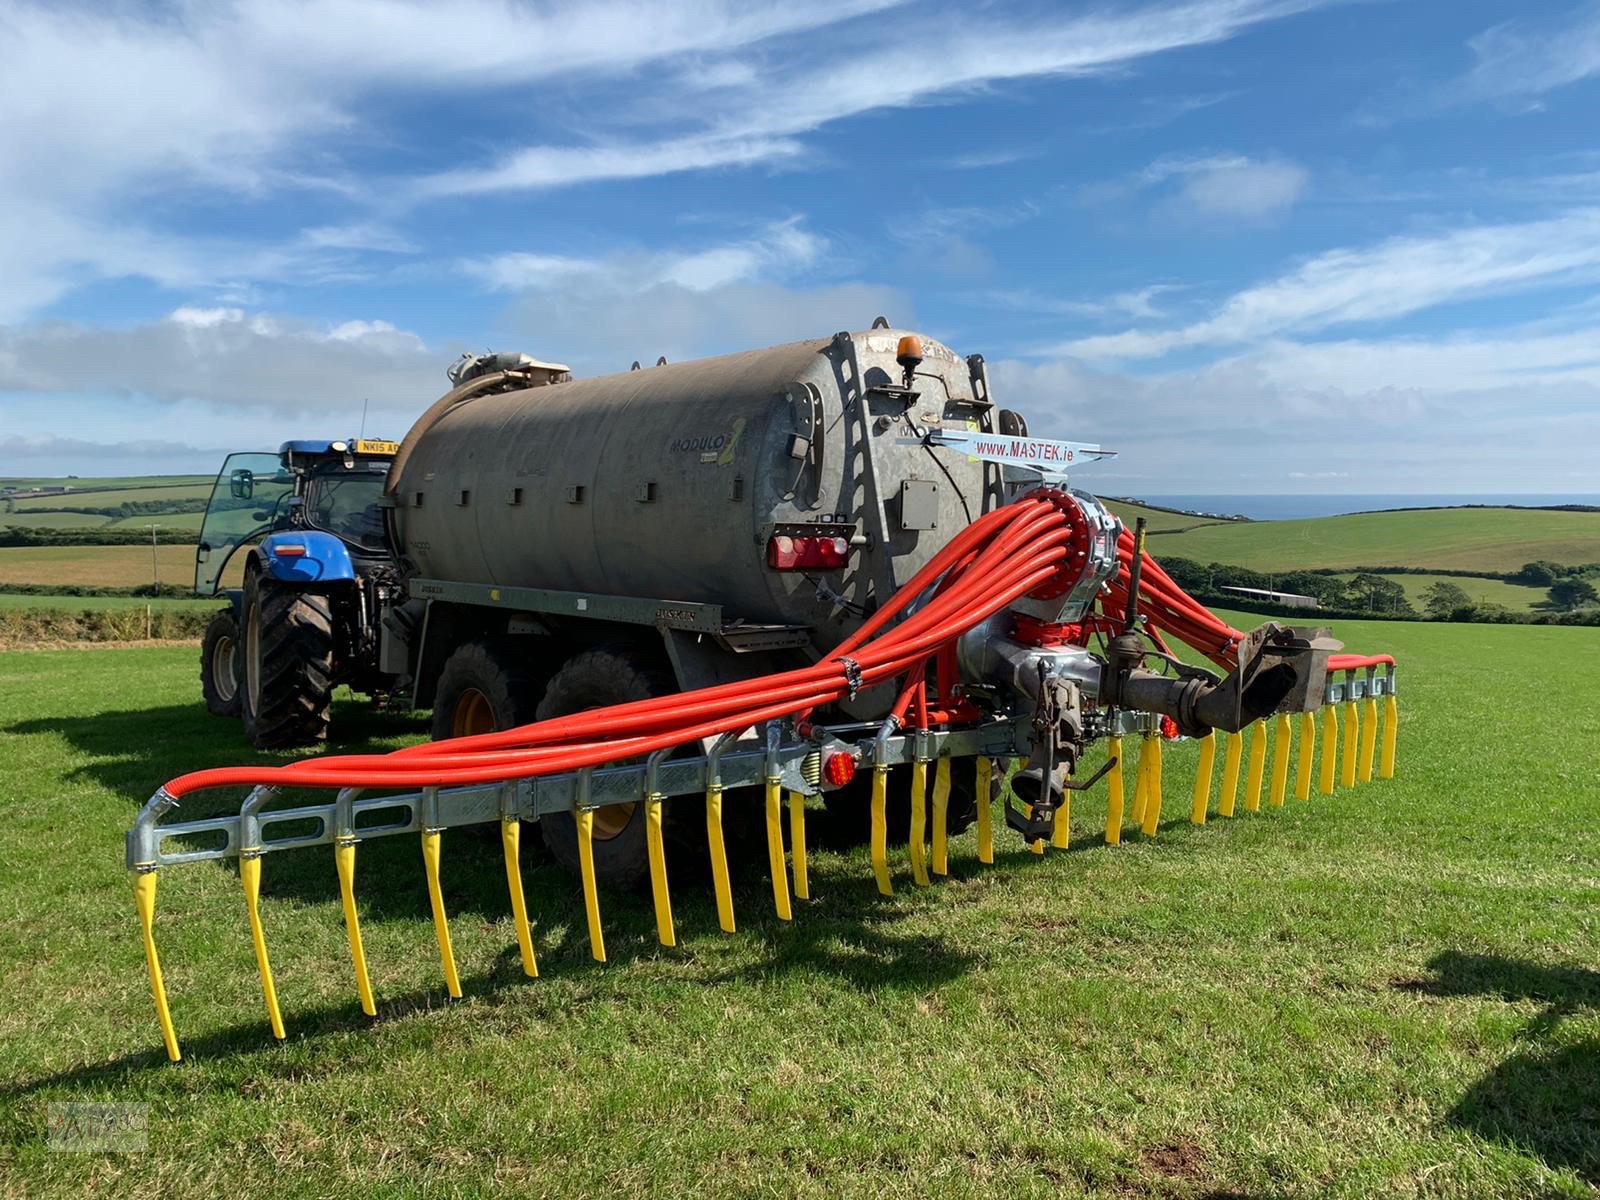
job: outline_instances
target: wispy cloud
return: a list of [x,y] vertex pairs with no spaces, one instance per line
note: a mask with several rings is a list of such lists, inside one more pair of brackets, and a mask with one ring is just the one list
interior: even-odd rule
[[1513,20],[1488,28],[1467,43],[1476,60],[1472,68],[1446,91],[1447,100],[1495,99],[1535,103],[1548,92],[1600,75],[1600,4],[1591,0],[1570,11],[1564,20]]
[[[1106,73],[1153,55],[1225,40],[1256,24],[1325,5],[1328,0],[1193,0],[1122,11],[1023,21],[1004,14],[950,16],[919,25],[919,57],[934,70],[906,70],[905,50],[895,38],[863,38],[854,43],[828,42],[826,55],[785,75],[783,86],[773,87],[768,76],[754,71],[743,86],[734,72],[723,74],[731,94],[717,108],[727,114],[693,131],[646,143],[636,138],[606,138],[580,148],[542,146],[519,148],[482,167],[455,170],[420,181],[420,193],[431,196],[483,189],[474,177],[496,180],[496,188],[540,188],[595,178],[596,162],[615,172],[637,157],[656,168],[638,167],[638,175],[786,158],[801,152],[796,137],[841,120],[883,110],[933,103],[1014,80],[1052,76],[1088,76]],[[686,119],[699,111],[700,99],[687,96],[675,111]],[[671,96],[661,101],[673,112]]]
[[1239,345],[1287,333],[1308,333],[1348,324],[1396,318],[1427,309],[1478,298],[1600,279],[1600,208],[1584,208],[1535,222],[1475,226],[1428,236],[1396,237],[1368,247],[1337,249],[1315,256],[1286,274],[1238,292],[1223,302],[1213,317],[1169,330],[1139,330],[1081,339],[1056,347],[1056,351],[1094,360],[1153,358],[1182,347]]
[[619,292],[669,285],[697,293],[777,272],[786,273],[812,264],[825,247],[825,240],[805,229],[798,216],[768,225],[748,238],[711,245],[696,250],[618,253],[595,259],[528,252],[510,252],[462,261],[460,268],[496,291],[563,291],[579,284],[610,287]]
[[447,352],[433,352],[415,335],[382,320],[343,322],[331,326],[230,307],[204,308],[182,306],[158,321],[114,329],[60,321],[0,330],[0,392],[67,395],[93,393],[140,397],[167,405],[191,403],[214,412],[262,411],[274,414],[320,415],[351,397],[372,396],[375,410],[413,412],[444,389]]
[[1121,204],[1140,193],[1151,192],[1157,196],[1156,214],[1162,217],[1223,223],[1230,226],[1253,225],[1278,219],[1288,212],[1304,193],[1311,175],[1303,166],[1283,158],[1260,158],[1237,154],[1166,156],[1123,178],[1087,186],[1079,194],[1090,205]]

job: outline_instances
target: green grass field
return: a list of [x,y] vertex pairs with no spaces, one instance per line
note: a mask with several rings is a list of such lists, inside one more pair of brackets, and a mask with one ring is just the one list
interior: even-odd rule
[[[1413,606],[1422,612],[1424,592],[1435,583],[1448,583],[1461,587],[1475,603],[1495,603],[1520,612],[1533,610],[1547,601],[1548,589],[1510,583],[1496,579],[1418,574],[1396,574],[1383,577],[1402,586]],[[1344,579],[1353,578],[1352,573],[1339,576]]]
[[1219,522],[1214,519],[1149,507],[1129,501],[1117,500],[1106,500],[1107,507],[1127,525],[1132,528],[1139,516],[1145,518],[1148,532],[1171,532],[1185,530],[1213,524],[1255,524],[1242,522]]
[[1509,572],[1532,560],[1545,559],[1568,564],[1600,562],[1600,513],[1505,509],[1440,509],[1409,512],[1391,512],[1288,521],[1215,524],[1152,537],[1149,548],[1154,557],[1181,556],[1204,562],[1221,562],[1265,571],[1372,566],[1405,566]]
[[216,475],[83,475],[79,477],[63,477],[59,475],[0,475],[0,488],[70,488],[76,493],[83,491],[121,491],[127,488],[172,488],[176,486],[209,486],[216,481]]
[[144,598],[120,596],[77,596],[16,594],[0,592],[0,608],[21,609],[52,609],[74,611],[106,611],[128,609],[143,609],[147,604],[158,609],[186,610],[211,606],[220,607],[222,601],[212,598]]
[[196,548],[184,545],[162,545],[157,547],[155,564],[150,546],[134,544],[113,546],[0,547],[0,583],[19,583],[130,587],[150,583],[158,565],[160,579],[166,583],[193,586]]
[[103,515],[87,513],[73,513],[42,511],[6,512],[0,509],[0,528],[8,526],[31,529],[95,529],[107,526],[115,519]]
[[[543,977],[520,978],[497,846],[447,834],[444,885],[467,997],[444,999],[416,842],[404,836],[362,848],[357,889],[381,1016],[364,1019],[354,997],[330,854],[323,848],[268,857],[263,914],[291,1039],[275,1047],[266,1031],[236,871],[213,863],[163,872],[157,930],[186,1062],[170,1067],[161,1052],[122,855],[122,832],[156,784],[178,771],[252,759],[236,725],[203,714],[193,647],[0,654],[0,809],[7,831],[0,891],[0,1168],[7,1195],[550,1195],[1396,1197],[1589,1197],[1600,1180],[1600,931],[1593,892],[1600,841],[1599,709],[1590,696],[1600,629],[1339,623],[1352,648],[1395,650],[1404,664],[1398,778],[1193,829],[1186,820],[1193,746],[1169,750],[1161,834],[1101,846],[1102,788],[1077,799],[1072,850],[1036,857],[1005,837],[995,867],[977,865],[970,832],[954,841],[951,879],[919,891],[899,861],[895,898],[877,896],[863,850],[813,852],[812,895],[791,925],[773,918],[761,853],[735,861],[739,934],[721,935],[703,882],[679,870],[674,902],[681,947],[658,949],[646,897],[604,894],[609,966],[589,961],[578,886],[531,852],[525,867]],[[53,1154],[42,1144],[48,1103],[67,1099],[149,1104],[149,1154]],[[418,722],[340,705],[336,751],[394,746],[418,735]],[[224,807],[201,797],[186,816]]]

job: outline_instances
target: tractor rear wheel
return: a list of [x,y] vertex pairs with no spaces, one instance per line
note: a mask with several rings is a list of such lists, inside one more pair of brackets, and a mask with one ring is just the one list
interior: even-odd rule
[[205,629],[201,649],[201,673],[202,693],[209,713],[220,716],[238,716],[241,704],[239,628],[230,608],[215,614]]
[[436,741],[508,729],[534,721],[548,676],[532,665],[530,652],[536,648],[536,640],[526,637],[490,639],[462,644],[450,655],[441,671],[433,705],[431,736]]
[[[538,720],[546,720],[587,710],[665,695],[675,690],[671,677],[631,646],[607,645],[575,655],[552,677],[537,711]],[[647,878],[649,870],[644,811],[638,803],[628,803],[595,809],[593,825],[593,853],[596,878],[602,883],[634,887]],[[568,812],[544,815],[539,821],[544,841],[553,857],[575,875],[580,871],[576,824]]]
[[331,600],[325,595],[289,587],[253,571],[245,580],[244,599],[242,717],[247,738],[258,749],[293,747],[322,741],[326,738],[335,679],[335,635]]

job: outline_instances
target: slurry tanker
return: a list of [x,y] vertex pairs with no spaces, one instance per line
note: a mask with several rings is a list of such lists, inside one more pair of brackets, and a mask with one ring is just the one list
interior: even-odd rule
[[[464,357],[450,369],[452,387],[398,442],[302,442],[224,465],[202,535],[196,586],[212,593],[234,553],[245,555],[243,578],[202,654],[202,682],[213,711],[240,715],[258,747],[309,744],[326,736],[334,687],[343,682],[386,705],[432,709],[432,741],[387,754],[317,755],[283,766],[212,769],[177,777],[155,791],[126,840],[151,977],[169,1056],[179,1056],[152,932],[159,868],[237,857],[272,1033],[285,1036],[265,940],[261,860],[270,852],[332,846],[361,1007],[376,1015],[354,891],[357,846],[379,836],[419,837],[447,991],[461,994],[440,883],[443,830],[499,826],[512,922],[526,974],[536,975],[534,927],[523,896],[520,836],[529,824],[581,883],[591,954],[604,960],[600,888],[648,888],[662,944],[675,945],[668,867],[708,865],[721,928],[734,930],[734,883],[724,811],[765,824],[765,870],[780,919],[809,894],[805,822],[811,800],[862,826],[878,891],[893,894],[889,843],[903,841],[915,885],[947,872],[951,836],[974,823],[976,857],[994,861],[994,812],[1035,851],[1067,842],[1073,793],[1104,788],[1106,842],[1118,843],[1128,820],[1151,837],[1161,824],[1163,744],[1192,740],[1201,755],[1189,819],[1205,821],[1220,749],[1219,815],[1308,795],[1394,771],[1394,660],[1343,654],[1327,630],[1266,623],[1246,634],[1227,625],[1177,587],[1106,507],[1070,481],[1078,466],[1110,454],[1098,446],[1039,437],[992,396],[985,362],[879,320],[866,331],[587,379],[519,353]],[[165,819],[186,795],[245,788],[236,814],[182,822]]]

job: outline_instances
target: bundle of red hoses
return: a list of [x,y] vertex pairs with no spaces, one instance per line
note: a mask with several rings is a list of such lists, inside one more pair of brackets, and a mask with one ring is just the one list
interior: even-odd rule
[[[1062,496],[1043,489],[980,518],[949,543],[856,632],[825,659],[811,667],[751,680],[594,710],[498,732],[421,745],[383,755],[322,756],[279,767],[234,767],[194,772],[170,781],[165,790],[175,798],[201,789],[226,786],[331,787],[412,787],[464,785],[577,770],[751,727],[767,720],[802,713],[846,697],[854,687],[870,687],[919,670],[940,647],[1022,596],[1041,587],[1066,566],[1071,528],[1060,506]],[[885,628],[931,589],[933,596],[893,628]]]
[[[875,686],[903,676],[913,688],[930,660],[946,644],[1024,595],[1046,587],[1067,564],[1072,529],[1061,508],[1061,494],[1043,489],[980,518],[958,535],[829,657],[809,668],[590,711],[491,733],[420,745],[382,755],[321,756],[280,767],[219,768],[182,775],[164,786],[174,799],[202,789],[229,786],[324,787],[402,787],[459,786],[578,770],[748,728],[768,720],[804,713],[846,697],[854,688]],[[1147,557],[1141,571],[1141,605],[1153,625],[1227,666],[1241,636],[1187,595]],[[1120,574],[1110,586],[1109,603],[1118,612],[1124,600],[1133,540],[1126,533],[1119,548]],[[930,598],[900,623],[888,628],[909,606],[930,592]],[[1393,660],[1385,658],[1344,663],[1339,669]]]

